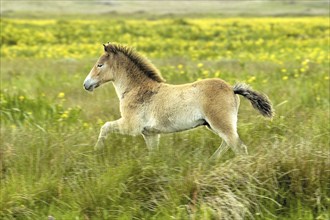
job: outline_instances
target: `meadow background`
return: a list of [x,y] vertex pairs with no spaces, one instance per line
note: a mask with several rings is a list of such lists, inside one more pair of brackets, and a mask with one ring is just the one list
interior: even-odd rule
[[[49,216],[60,219],[316,219],[324,220],[329,219],[330,190],[329,131],[329,1],[223,1],[219,2],[183,1],[87,1],[1,1],[1,134],[0,167],[1,192],[0,203],[0,219],[45,219]],[[100,128],[104,122],[119,118],[118,100],[111,84],[104,85],[91,94],[83,90],[82,83],[103,50],[102,44],[109,41],[130,45],[146,56],[157,66],[168,83],[179,84],[210,77],[219,77],[231,83],[246,82],[254,88],[267,94],[274,104],[276,115],[272,121],[263,118],[251,107],[248,101],[241,99],[238,127],[242,139],[249,148],[249,156],[235,156],[230,151],[220,160],[209,159],[221,142],[220,138],[204,128],[162,136],[159,151],[149,155],[142,137],[111,135],[103,152],[94,152],[93,148]]]

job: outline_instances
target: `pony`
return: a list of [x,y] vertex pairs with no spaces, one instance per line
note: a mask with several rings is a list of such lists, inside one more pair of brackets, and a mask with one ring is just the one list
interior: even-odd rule
[[222,143],[212,156],[219,157],[230,148],[237,154],[247,154],[247,148],[240,139],[237,130],[237,118],[240,102],[239,95],[247,98],[255,109],[265,117],[272,118],[274,114],[271,102],[266,95],[253,90],[247,85],[243,83],[238,83],[233,86],[218,78],[206,79],[186,84],[176,85],[165,83],[158,69],[145,57],[132,48],[121,44],[113,43],[103,44],[104,52],[99,58],[84,81],[83,85],[84,89],[91,92],[100,86],[108,82],[112,82],[120,102],[120,108],[121,118],[117,120],[106,122],[101,129],[94,149],[103,149],[105,140],[109,133],[117,133],[136,136],[141,134],[146,142],[147,148],[151,150],[158,147],[160,134],[177,132],[187,130],[201,126],[205,126],[223,139]]

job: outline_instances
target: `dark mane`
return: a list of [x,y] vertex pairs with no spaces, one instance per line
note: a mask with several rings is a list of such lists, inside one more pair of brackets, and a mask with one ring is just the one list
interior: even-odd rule
[[117,44],[109,43],[105,45],[104,46],[105,51],[109,53],[110,52],[115,54],[119,52],[123,53],[126,57],[134,63],[145,75],[154,80],[158,82],[162,82],[166,81],[161,77],[161,75],[159,71],[148,59],[143,56],[139,54],[132,48],[123,45]]

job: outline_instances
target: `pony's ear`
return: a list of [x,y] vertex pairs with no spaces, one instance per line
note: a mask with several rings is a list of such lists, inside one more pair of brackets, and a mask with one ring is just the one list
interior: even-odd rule
[[108,42],[107,44],[103,44],[104,48],[104,51],[108,53],[111,53],[116,54],[117,52],[116,46]]

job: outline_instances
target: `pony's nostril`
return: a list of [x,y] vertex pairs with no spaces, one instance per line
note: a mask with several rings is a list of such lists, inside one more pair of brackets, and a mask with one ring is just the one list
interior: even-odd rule
[[92,86],[91,85],[87,85],[85,82],[83,85],[85,89],[86,90],[90,90],[90,89]]

